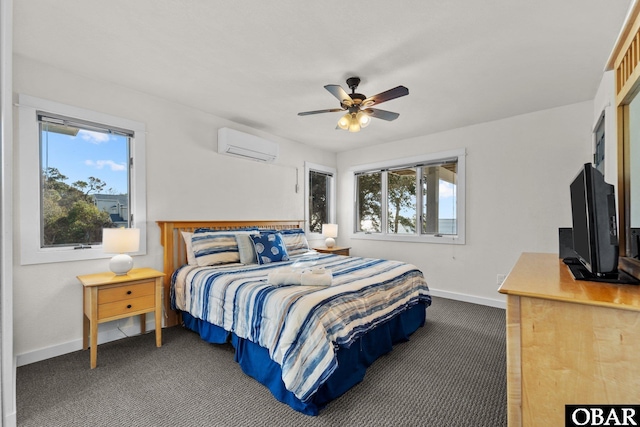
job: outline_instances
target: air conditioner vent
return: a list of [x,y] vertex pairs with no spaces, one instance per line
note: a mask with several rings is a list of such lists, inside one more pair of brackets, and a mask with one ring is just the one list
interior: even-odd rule
[[279,152],[279,148],[278,144],[263,138],[228,128],[220,128],[218,131],[218,153],[235,156],[251,160],[265,162],[272,162],[276,160]]

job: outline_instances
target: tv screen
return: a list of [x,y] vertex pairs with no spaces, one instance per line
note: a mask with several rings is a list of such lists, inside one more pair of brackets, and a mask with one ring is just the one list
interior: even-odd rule
[[618,258],[618,241],[614,186],[605,182],[603,174],[590,164],[585,164],[571,184],[570,189],[573,226],[573,248],[579,261],[592,275],[601,276],[617,272]]

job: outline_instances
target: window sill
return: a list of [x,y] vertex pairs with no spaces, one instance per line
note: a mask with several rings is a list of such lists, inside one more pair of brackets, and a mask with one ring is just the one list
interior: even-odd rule
[[464,239],[459,236],[447,235],[443,235],[442,237],[438,237],[431,235],[418,236],[414,235],[397,235],[373,233],[353,233],[349,238],[356,240],[392,241],[401,242],[423,243],[452,244],[464,245],[465,243]]
[[[28,265],[52,263],[80,261],[98,259],[109,259],[115,254],[105,254],[101,246],[93,248],[77,250],[69,248],[49,249],[44,249],[33,251],[26,251],[21,254],[20,261],[20,265]],[[146,252],[141,251],[130,254],[131,256],[144,255]]]

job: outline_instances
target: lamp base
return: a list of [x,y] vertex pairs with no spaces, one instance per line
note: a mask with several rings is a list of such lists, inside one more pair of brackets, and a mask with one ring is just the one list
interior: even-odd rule
[[132,269],[133,265],[133,260],[131,256],[127,254],[118,254],[111,258],[109,265],[110,270],[117,275],[125,275]]
[[332,248],[335,246],[335,242],[336,243],[334,238],[328,237],[330,238],[326,238],[325,242],[325,246],[328,248]]

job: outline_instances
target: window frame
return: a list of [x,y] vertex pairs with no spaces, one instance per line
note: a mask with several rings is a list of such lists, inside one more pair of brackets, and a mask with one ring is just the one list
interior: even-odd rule
[[336,188],[337,172],[335,168],[310,162],[305,161],[304,165],[305,171],[305,207],[304,211],[305,219],[305,232],[307,235],[308,239],[324,239],[322,233],[312,232],[310,230],[310,215],[309,208],[310,186],[310,173],[314,171],[332,175],[332,178],[329,187],[329,219],[330,223],[336,223]]
[[[353,213],[351,217],[350,238],[354,239],[411,242],[448,244],[465,244],[466,240],[465,214],[466,150],[462,148],[453,150],[403,158],[351,167],[349,171],[352,177],[353,205]],[[456,159],[458,164],[456,209],[457,229],[457,235],[404,234],[389,233],[387,229],[387,208],[388,198],[386,180],[382,179],[382,190],[381,233],[369,233],[357,231],[358,217],[358,197],[357,174],[372,172],[385,169],[395,169],[414,166],[423,163],[433,163],[452,159]],[[420,221],[421,208],[416,205],[418,216],[417,221]],[[417,198],[417,203],[421,205],[421,198]]]
[[100,244],[87,249],[77,250],[70,246],[41,248],[40,224],[41,206],[41,197],[29,197],[40,193],[40,133],[38,119],[38,112],[42,111],[89,122],[98,123],[104,126],[130,130],[135,134],[130,140],[131,167],[129,188],[130,207],[129,213],[134,216],[130,226],[140,228],[140,250],[132,255],[146,255],[146,208],[145,125],[139,122],[39,98],[19,93],[18,98],[19,151],[20,225],[20,264],[24,265],[108,258],[113,254],[105,254]]

